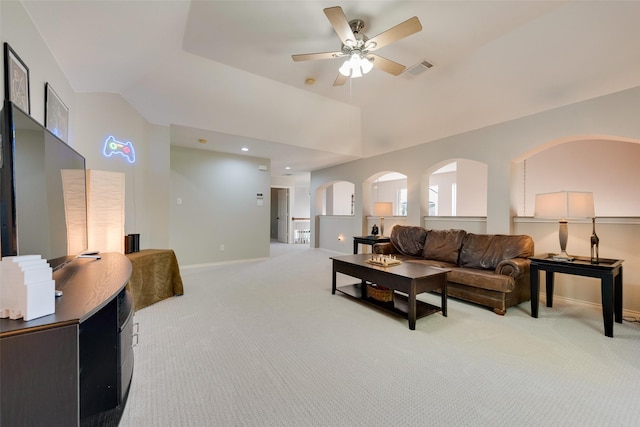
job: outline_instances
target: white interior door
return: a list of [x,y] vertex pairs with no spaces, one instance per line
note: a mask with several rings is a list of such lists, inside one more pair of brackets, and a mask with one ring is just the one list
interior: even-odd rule
[[279,189],[278,192],[278,211],[277,215],[278,231],[278,242],[288,243],[288,231],[289,217],[288,194],[289,189]]

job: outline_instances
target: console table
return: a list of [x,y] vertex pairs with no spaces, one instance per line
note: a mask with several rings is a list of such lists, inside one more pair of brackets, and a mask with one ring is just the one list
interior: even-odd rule
[[623,260],[607,259],[600,259],[598,264],[592,264],[589,257],[575,257],[573,261],[564,261],[554,260],[551,253],[530,257],[531,316],[537,319],[539,302],[539,271],[543,269],[546,273],[546,291],[547,307],[552,307],[553,303],[554,279],[554,273],[560,273],[599,278],[601,282],[601,292],[604,327],[606,337],[613,337],[613,326],[614,314],[616,323],[622,323],[622,295],[623,271],[622,266]]
[[131,298],[125,287],[131,273],[131,264],[123,254],[107,253],[100,260],[76,259],[53,273],[56,289],[63,291],[63,296],[56,298],[55,313],[28,321],[0,319],[0,425],[5,426],[104,426],[117,425],[126,402],[133,371],[132,331],[133,310]]
[[358,244],[362,244],[369,245],[373,247],[376,243],[383,243],[390,242],[390,237],[374,236],[354,236],[353,250],[353,254],[358,254]]
[[178,263],[174,251],[169,249],[146,249],[138,252],[127,254],[127,258],[131,261],[132,267],[132,271],[131,278],[127,287],[132,294],[134,303],[134,309],[138,310],[170,297],[178,295],[183,295],[184,291]]

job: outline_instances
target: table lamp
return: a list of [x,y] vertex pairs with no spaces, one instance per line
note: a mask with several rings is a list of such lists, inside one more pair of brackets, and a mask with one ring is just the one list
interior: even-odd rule
[[534,217],[559,219],[559,239],[561,252],[553,257],[554,260],[565,261],[571,261],[574,259],[566,253],[566,249],[568,238],[568,232],[567,219],[586,218],[590,218],[594,217],[594,205],[592,192],[584,192],[563,191],[551,193],[536,194],[535,201]]
[[384,238],[384,216],[392,216],[392,202],[373,202],[373,216],[380,216],[380,236]]

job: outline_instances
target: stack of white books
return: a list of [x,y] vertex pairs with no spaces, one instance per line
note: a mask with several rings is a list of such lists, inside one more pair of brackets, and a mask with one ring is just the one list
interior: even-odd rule
[[0,318],[9,318],[14,320],[22,318],[27,321],[50,314],[55,313],[55,282],[52,277],[52,269],[45,259],[38,255],[26,255],[24,256],[4,257],[0,262]]

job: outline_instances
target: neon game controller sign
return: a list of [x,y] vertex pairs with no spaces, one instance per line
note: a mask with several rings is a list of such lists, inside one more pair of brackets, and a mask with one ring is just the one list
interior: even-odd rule
[[123,142],[116,140],[113,136],[109,136],[105,141],[103,149],[103,153],[106,157],[110,157],[115,154],[122,156],[127,159],[129,163],[135,163],[135,152],[133,146],[131,142]]

